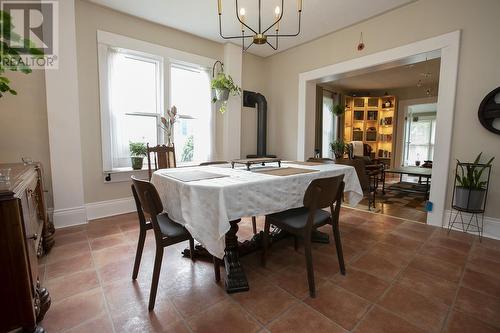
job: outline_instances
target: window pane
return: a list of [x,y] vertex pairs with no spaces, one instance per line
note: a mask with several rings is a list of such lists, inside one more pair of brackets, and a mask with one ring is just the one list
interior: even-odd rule
[[411,133],[410,140],[411,144],[428,144],[430,141],[430,135],[431,123],[430,121],[420,120],[421,121],[413,122],[411,125]]
[[332,158],[333,154],[330,148],[330,143],[334,141],[335,132],[336,126],[335,122],[336,118],[331,111],[333,104],[333,99],[328,96],[324,96],[323,99],[322,111],[323,115],[322,134],[322,156],[326,158]]
[[159,98],[162,94],[160,82],[161,76],[159,61],[114,50],[110,50],[108,59],[109,71],[109,81],[108,85],[109,95],[109,108],[111,117],[112,157],[112,168],[129,167],[130,161],[129,142],[139,142],[148,143],[152,146],[157,145],[158,139],[157,114],[159,114]]
[[208,73],[195,68],[183,67],[173,65],[171,68],[171,104],[176,106],[181,119],[174,125],[174,141],[176,149],[176,158],[180,163],[185,162],[198,162],[206,160],[210,153],[211,143],[211,114],[212,110],[211,101],[210,79]]
[[159,64],[154,61],[139,59],[133,57],[125,54],[119,54],[113,65],[113,83],[112,90],[113,104],[117,113],[158,113],[158,96],[159,90],[157,86],[158,82],[157,77]]
[[154,116],[130,115],[120,115],[118,119],[117,119],[120,125],[117,129],[117,131],[114,136],[116,141],[113,145],[114,154],[115,158],[114,163],[114,167],[123,167],[130,166],[130,161],[129,142],[136,142],[149,143],[150,146],[155,146],[158,144],[157,139],[157,118]]
[[181,163],[186,162],[194,162],[194,136],[195,132],[194,128],[195,126],[196,120],[192,119],[181,119],[175,124],[174,131],[176,151],[176,160]]

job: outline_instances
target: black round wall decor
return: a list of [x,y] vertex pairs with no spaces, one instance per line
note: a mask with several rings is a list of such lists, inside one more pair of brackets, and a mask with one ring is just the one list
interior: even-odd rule
[[[500,134],[500,86],[489,93],[482,101],[479,107],[478,113],[478,117],[481,124],[488,130],[496,134]],[[499,119],[495,125],[493,127],[495,119]]]

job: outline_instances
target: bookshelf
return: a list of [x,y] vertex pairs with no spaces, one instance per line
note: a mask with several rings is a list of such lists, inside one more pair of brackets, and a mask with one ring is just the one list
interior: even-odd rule
[[391,159],[391,166],[393,154],[395,150],[395,143],[397,108],[397,98],[394,96],[370,97],[344,96],[345,104],[345,108],[343,129],[344,141],[348,142],[355,141],[362,141],[372,147],[372,158],[387,158]]

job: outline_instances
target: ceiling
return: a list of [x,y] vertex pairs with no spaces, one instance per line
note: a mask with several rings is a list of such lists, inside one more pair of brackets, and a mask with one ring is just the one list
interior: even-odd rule
[[[347,91],[388,90],[402,88],[415,87],[420,79],[425,86],[433,86],[437,84],[439,80],[440,58],[436,58],[431,60],[420,62],[414,64],[401,66],[392,68],[344,78],[325,84],[327,86],[334,87],[337,89]],[[426,78],[425,73],[430,73],[430,76]]]
[[[332,32],[354,24],[416,0],[303,0],[302,25],[302,32],[298,37],[286,38],[281,38],[278,52],[265,45],[253,45],[248,52],[265,57],[292,47],[315,39]],[[219,35],[219,30],[217,8],[217,0],[87,0],[107,7],[138,17],[212,40],[219,42],[226,42]],[[235,16],[235,0],[222,0],[223,16],[222,23],[224,35],[240,34],[240,25]],[[284,14],[280,27],[281,33],[295,33],[297,29],[297,0],[284,0]],[[246,9],[247,23],[254,28],[257,24],[258,0],[239,0],[239,6]],[[274,8],[281,4],[281,0],[267,0],[262,2],[262,12],[270,15],[262,15],[263,26],[270,25],[274,16]],[[357,40],[349,41],[347,47],[355,47]],[[232,42],[239,43],[239,39]]]

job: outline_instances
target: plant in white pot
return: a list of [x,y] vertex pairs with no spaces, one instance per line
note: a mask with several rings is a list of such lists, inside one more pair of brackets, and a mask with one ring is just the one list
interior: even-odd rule
[[495,157],[492,157],[486,164],[480,164],[482,153],[480,153],[473,163],[462,163],[457,160],[458,166],[456,177],[456,181],[458,185],[455,190],[455,196],[453,205],[461,209],[472,211],[477,211],[482,210],[486,191],[486,181],[482,178],[484,170],[490,167]]
[[147,148],[145,144],[141,142],[129,142],[129,148],[131,155],[131,159],[132,169],[135,170],[141,170],[143,166],[143,162],[144,158],[147,154]]
[[213,103],[218,102],[222,102],[219,110],[223,114],[226,110],[227,102],[230,95],[235,96],[241,94],[241,88],[235,84],[231,76],[221,72],[216,77],[212,79],[211,83],[211,87],[215,90],[215,96],[212,101]]

